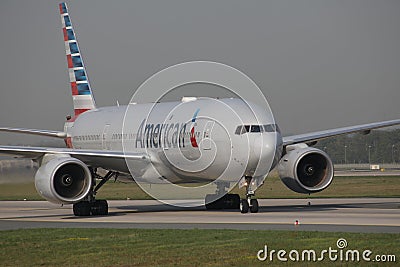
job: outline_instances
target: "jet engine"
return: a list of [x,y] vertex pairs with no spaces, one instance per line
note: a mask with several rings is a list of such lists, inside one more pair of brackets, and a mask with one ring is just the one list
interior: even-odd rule
[[86,164],[79,160],[66,155],[67,156],[56,156],[42,164],[36,173],[35,178],[35,185],[36,189],[40,195],[50,202],[61,204],[72,204],[80,201],[88,195],[92,185],[92,180],[91,173]]
[[283,183],[291,190],[300,193],[315,193],[326,189],[332,181],[334,172],[332,161],[326,153],[318,149],[310,147],[304,144],[296,145],[287,148],[287,153],[283,156],[278,165],[278,169],[279,175]]

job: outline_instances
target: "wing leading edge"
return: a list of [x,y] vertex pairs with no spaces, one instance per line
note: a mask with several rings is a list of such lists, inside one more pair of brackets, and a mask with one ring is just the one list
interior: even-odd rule
[[308,133],[304,134],[288,136],[283,138],[283,144],[284,146],[296,144],[301,143],[305,143],[317,141],[331,137],[341,135],[359,132],[363,132],[379,128],[387,127],[396,125],[400,125],[400,119],[396,119],[398,120],[394,120],[372,123],[359,125],[339,128],[327,130]]
[[36,135],[45,136],[49,137],[62,138],[66,138],[67,136],[68,135],[64,132],[58,131],[45,130],[33,129],[20,128],[4,127],[0,127],[0,132],[5,132],[18,133]]
[[139,173],[143,173],[145,170],[151,163],[149,156],[143,153],[134,153],[119,151],[88,150],[78,149],[59,148],[37,147],[13,146],[0,146],[0,154],[17,157],[36,159],[46,154],[56,154],[67,155],[76,158],[93,167],[100,167],[114,169],[115,166],[121,166],[126,165],[126,160],[133,164]]

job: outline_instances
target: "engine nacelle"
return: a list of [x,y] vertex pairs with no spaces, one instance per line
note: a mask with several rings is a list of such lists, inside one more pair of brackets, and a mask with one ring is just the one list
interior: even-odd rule
[[91,173],[86,164],[79,160],[68,156],[56,156],[40,166],[35,176],[35,185],[36,189],[40,195],[50,202],[61,204],[72,204],[80,201],[88,195],[92,185],[92,180]]
[[294,149],[288,151],[286,155],[283,156],[278,165],[278,169],[279,175],[283,183],[290,189],[299,193],[315,193],[326,189],[331,183],[333,178],[334,172],[332,161],[326,153],[318,149],[306,146],[305,144],[299,145],[293,146]]

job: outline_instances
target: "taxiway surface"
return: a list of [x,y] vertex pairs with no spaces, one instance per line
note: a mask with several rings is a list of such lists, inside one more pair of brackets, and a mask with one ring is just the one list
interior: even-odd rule
[[163,204],[153,200],[141,200],[109,201],[109,216],[83,217],[76,217],[72,215],[72,206],[61,206],[42,201],[0,201],[0,230],[28,228],[173,228],[190,229],[194,228],[213,229],[232,229],[249,230],[254,229],[277,230],[333,231],[348,232],[383,232],[400,233],[400,198],[353,198],[349,199],[259,199],[260,207],[259,213],[253,214],[242,214],[238,211],[231,210],[217,211],[206,211],[204,207],[192,208],[181,208]]

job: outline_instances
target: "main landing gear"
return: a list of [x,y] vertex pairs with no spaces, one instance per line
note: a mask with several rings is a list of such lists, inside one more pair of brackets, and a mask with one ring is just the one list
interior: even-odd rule
[[233,209],[239,209],[240,201],[240,196],[237,194],[227,194],[218,199],[213,201],[216,197],[215,195],[206,195],[206,200],[205,198],[206,205],[205,205],[207,210],[212,210]]
[[226,188],[229,188],[230,184],[227,182],[223,182],[219,181],[218,183],[217,181],[217,189],[215,194],[207,194],[205,198],[205,205],[207,210],[212,210],[233,209],[239,209],[240,201],[240,196],[237,194],[226,194],[227,191]]
[[248,213],[249,211],[252,213],[257,213],[259,210],[259,206],[258,201],[255,197],[254,191],[251,190],[251,184],[252,176],[246,176],[245,179],[246,195],[246,199],[240,199],[240,196],[237,194],[226,194],[226,188],[229,188],[229,184],[221,182],[217,183],[217,190],[216,194],[212,194],[206,195],[205,199],[206,205],[205,205],[207,210],[212,210],[233,209],[240,210],[241,213]]
[[[119,174],[120,173],[116,172],[110,171],[103,177],[97,174],[96,169],[90,169],[92,174],[93,186],[90,191],[88,195],[84,200],[77,203],[73,204],[73,212],[75,216],[87,216],[94,215],[92,216],[101,215],[108,215],[108,204],[106,200],[96,200],[95,197],[98,191],[108,180],[114,176],[116,180]],[[96,178],[102,179],[96,187]]]
[[249,211],[252,213],[256,213],[259,211],[259,207],[258,200],[255,198],[253,197],[255,196],[254,191],[250,190],[251,181],[252,177],[251,176],[247,176],[245,177],[246,183],[245,182],[246,192],[246,198],[240,200],[240,212],[243,213],[248,213]]

